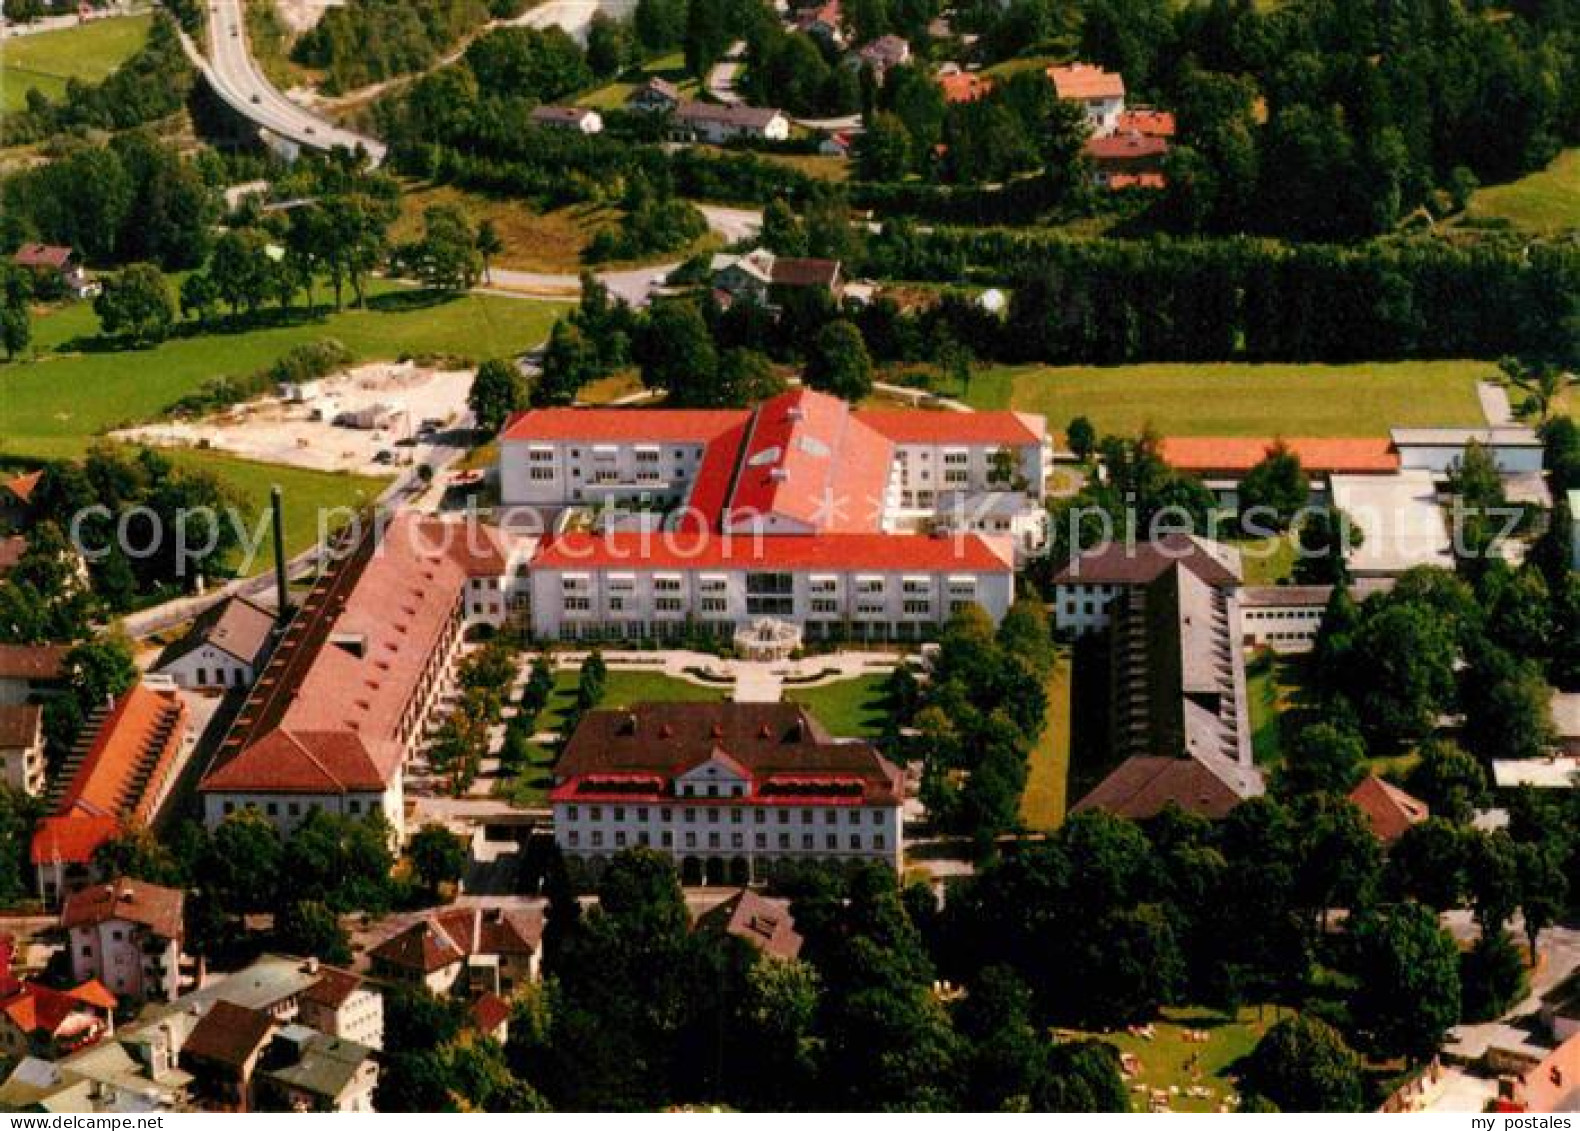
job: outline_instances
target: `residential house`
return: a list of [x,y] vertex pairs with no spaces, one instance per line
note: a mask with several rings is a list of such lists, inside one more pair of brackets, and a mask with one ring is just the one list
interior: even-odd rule
[[113,1034],[116,999],[102,985],[91,981],[63,991],[25,980],[16,980],[8,970],[0,978],[0,1056],[13,1060],[31,1056],[56,1060],[88,1047]]
[[290,1024],[279,1029],[267,1051],[259,1075],[259,1091],[267,1110],[330,1113],[373,1113],[373,1099],[379,1075],[379,1064],[374,1051],[356,1042],[323,1034],[302,1025]]
[[1376,838],[1385,845],[1390,845],[1399,839],[1409,828],[1430,818],[1430,807],[1403,790],[1373,774],[1369,774],[1349,793],[1348,798],[1362,813]]
[[800,863],[880,863],[898,870],[903,852],[903,772],[866,742],[836,741],[804,707],[791,703],[639,703],[623,709],[593,711],[584,716],[555,766],[551,803],[556,844],[572,867],[594,879],[617,852],[630,847],[650,847],[676,861],[684,883],[749,883]]
[[93,884],[75,891],[65,899],[60,916],[61,929],[66,933],[73,977],[80,981],[96,979],[122,998],[175,1000],[181,990],[184,934],[184,894],[179,890],[121,877],[104,884]]
[[156,690],[144,681],[131,687],[84,727],[83,736],[67,758],[50,797],[53,811],[34,828],[30,852],[41,900],[51,904],[90,882],[92,857],[98,848],[134,825],[151,823],[175,778],[180,756],[188,741],[188,713],[185,703],[172,691]]
[[671,112],[679,106],[682,100],[679,88],[674,82],[658,77],[651,77],[629,94],[626,104],[630,109],[647,112]]
[[718,254],[711,261],[713,288],[729,300],[746,298],[768,307],[788,291],[807,289],[822,289],[838,301],[843,289],[840,261],[835,260],[778,256],[766,248],[758,248],[743,254]]
[[753,107],[742,104],[725,105],[685,100],[675,109],[671,123],[671,132],[677,140],[719,145],[740,140],[767,141],[783,141],[789,138],[789,119],[778,109]]
[[274,612],[242,596],[234,596],[215,604],[198,616],[186,634],[163,651],[154,669],[169,677],[178,687],[219,690],[249,687],[266,662],[278,620]]
[[795,960],[799,955],[805,939],[796,931],[788,900],[765,897],[747,887],[700,915],[695,922],[694,929],[737,938],[767,957],[778,960]]
[[33,513],[33,499],[45,472],[41,469],[15,475],[0,482],[0,530],[14,531],[26,528]]
[[564,130],[590,135],[602,132],[604,123],[601,116],[597,111],[587,108],[564,106],[538,106],[530,113],[530,120],[534,125],[544,128]]
[[978,72],[956,70],[948,73],[940,73],[936,80],[945,101],[949,103],[964,103],[976,101],[986,96],[993,88],[992,79]]
[[376,1050],[382,1050],[384,1042],[383,995],[360,976],[344,970],[316,963],[317,981],[302,990],[298,998],[298,1018],[302,1024],[323,1033],[347,1039]]
[[1119,118],[1125,108],[1125,87],[1122,75],[1109,72],[1099,66],[1078,62],[1069,65],[1048,67],[1047,73],[1059,98],[1080,104],[1084,110],[1093,134],[1099,136],[1113,133],[1118,128]]
[[507,1001],[495,993],[485,992],[476,997],[469,1007],[468,1020],[472,1029],[481,1035],[493,1040],[502,1046],[508,1041],[511,1007]]
[[1090,137],[1085,143],[1084,151],[1091,165],[1093,181],[1098,187],[1114,190],[1130,188],[1159,189],[1166,187],[1162,164],[1170,146],[1166,139],[1133,133],[1117,132]]
[[42,729],[42,708],[36,704],[0,705],[0,780],[11,788],[35,797],[41,796],[45,788],[45,747]]
[[903,37],[887,33],[860,47],[855,56],[860,65],[870,68],[880,82],[889,69],[909,63],[912,57],[910,45]]
[[238,809],[252,807],[288,833],[316,808],[354,818],[382,814],[398,837],[404,834],[403,765],[423,741],[426,727],[452,677],[465,632],[476,626],[500,627],[512,615],[512,587],[526,552],[491,526],[447,522],[407,512],[382,529],[368,527],[303,603],[199,787],[205,820],[211,827]]
[[39,701],[65,692],[67,687],[66,659],[71,646],[60,644],[0,644],[0,705],[16,705]]
[[77,298],[89,297],[97,292],[98,285],[89,279],[76,253],[70,247],[37,243],[26,243],[19,248],[12,258],[13,264],[28,270],[44,283],[47,290],[57,286],[66,293]]
[[840,0],[827,0],[808,7],[801,7],[794,14],[790,23],[795,30],[821,40],[836,49],[843,49],[847,42],[844,30]]
[[1146,137],[1173,139],[1177,130],[1175,115],[1171,112],[1145,107],[1135,107],[1123,111],[1119,114],[1116,124],[1116,132],[1123,134],[1135,134]]
[[378,976],[423,987],[437,994],[471,991],[508,995],[518,987],[538,980],[541,960],[542,913],[459,908],[432,914],[369,950],[373,970]]
[[248,1112],[257,1110],[254,1080],[258,1065],[276,1032],[276,1020],[267,1012],[221,1000],[214,1003],[195,1025],[181,1048],[179,1056],[181,1066],[192,1078],[192,1098],[202,1110],[221,1112]]

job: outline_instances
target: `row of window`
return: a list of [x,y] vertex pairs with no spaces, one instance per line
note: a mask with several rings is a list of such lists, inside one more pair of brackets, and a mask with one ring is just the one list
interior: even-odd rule
[[[608,807],[614,822],[626,821],[628,812],[634,813],[636,822],[648,822],[653,807],[616,805]],[[791,824],[794,813],[799,812],[801,825],[815,824],[817,809],[776,808],[778,825]],[[881,825],[884,819],[884,809],[844,809],[847,825],[860,825],[863,821],[863,813],[870,813],[870,824]],[[604,820],[605,806],[589,804],[586,808],[587,821],[596,822]],[[582,806],[571,804],[565,807],[564,816],[569,823],[581,819]],[[825,825],[838,825],[841,809],[822,809]],[[658,806],[659,822],[668,823],[674,821],[674,806]],[[732,808],[727,811],[733,824],[744,824],[746,809]],[[697,823],[698,808],[681,807],[684,823]],[[753,824],[768,824],[768,809],[754,808]],[[720,823],[722,809],[709,807],[702,810],[708,814],[707,823]],[[715,796],[710,785],[708,796]]]
[[[865,841],[861,833],[853,833],[848,835],[846,847],[850,850],[861,851],[867,848],[877,851],[886,849],[886,839],[883,833],[875,833]],[[612,847],[621,848],[634,844],[643,847],[652,847],[651,835],[644,831],[636,833],[633,840],[624,830],[612,833]],[[799,848],[804,851],[818,851],[817,838],[813,833],[801,834]],[[841,848],[839,834],[829,833],[823,837],[823,850],[838,852]],[[591,830],[588,847],[605,848],[605,833],[601,830]],[[792,833],[779,833],[775,847],[782,850],[790,850],[794,847]],[[659,835],[658,847],[675,848],[675,833],[663,830]],[[720,833],[710,831],[707,835],[706,848],[717,849],[725,847]],[[683,846],[688,849],[702,847],[697,833],[688,831],[683,835]],[[762,851],[770,848],[769,833],[759,832],[754,835],[754,847]],[[582,847],[580,830],[571,830],[566,833],[566,845],[571,848]],[[731,833],[729,848],[745,848],[745,833]]]

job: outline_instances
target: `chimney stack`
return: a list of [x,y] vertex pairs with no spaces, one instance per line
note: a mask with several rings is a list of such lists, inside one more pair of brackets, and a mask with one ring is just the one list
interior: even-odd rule
[[277,620],[282,623],[288,618],[290,610],[288,590],[288,582],[284,546],[282,494],[279,485],[274,485],[271,489],[271,503],[277,598]]

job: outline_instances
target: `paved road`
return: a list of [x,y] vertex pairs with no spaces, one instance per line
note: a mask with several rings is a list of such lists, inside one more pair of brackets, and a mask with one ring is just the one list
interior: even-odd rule
[[340,145],[352,150],[361,145],[376,164],[384,158],[385,146],[378,140],[338,127],[289,100],[266,79],[249,52],[241,0],[212,0],[208,14],[207,57],[195,54],[186,35],[183,39],[212,89],[231,108],[259,126],[280,137],[309,149],[328,150]]
[[9,20],[0,21],[0,34],[5,38],[15,38],[68,29],[119,17],[142,14],[152,10],[149,4],[120,5],[98,12],[85,20],[78,12],[63,15],[44,17],[29,23],[16,23]]
[[741,97],[735,92],[735,82],[738,74],[743,65],[747,46],[745,42],[738,40],[731,44],[723,58],[709,70],[705,84],[709,94],[722,103],[729,104],[740,103]]

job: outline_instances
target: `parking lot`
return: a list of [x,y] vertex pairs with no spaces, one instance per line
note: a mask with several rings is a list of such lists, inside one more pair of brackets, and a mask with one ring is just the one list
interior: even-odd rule
[[[236,406],[219,415],[191,421],[170,421],[124,430],[120,437],[165,446],[205,446],[251,459],[317,470],[376,474],[408,462],[426,423],[430,434],[463,424],[468,415],[466,403],[472,372],[427,369],[408,362],[364,365],[281,396],[270,396]],[[356,419],[360,427],[334,423]]]

